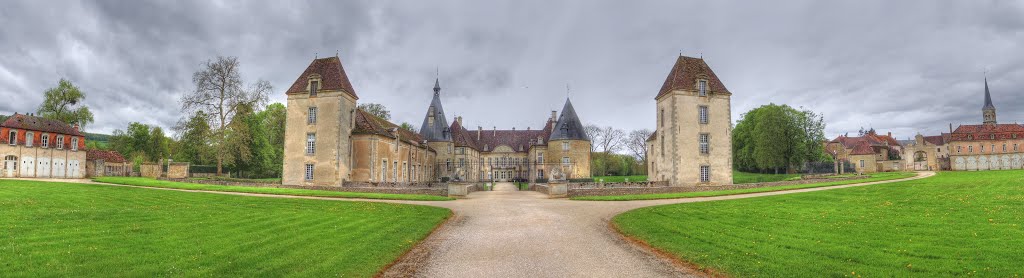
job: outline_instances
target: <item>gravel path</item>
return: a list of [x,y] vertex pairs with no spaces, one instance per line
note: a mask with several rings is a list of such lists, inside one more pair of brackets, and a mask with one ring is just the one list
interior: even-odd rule
[[[519,191],[512,183],[498,183],[492,191],[473,192],[467,199],[445,202],[348,199],[339,200],[383,202],[428,205],[449,208],[456,214],[450,220],[386,271],[383,276],[388,277],[687,277],[695,277],[703,275],[637,245],[628,242],[608,227],[611,217],[626,211],[646,206],[737,199],[826,190],[918,179],[932,176],[935,172],[921,172],[915,177],[897,180],[795,190],[695,198],[614,202],[602,201],[574,201],[563,199],[548,199],[546,195],[530,191]],[[338,198],[291,196],[222,192],[211,193],[250,196],[334,200]],[[52,180],[68,182],[84,182],[80,180]],[[177,191],[193,191],[176,189],[162,189]]]

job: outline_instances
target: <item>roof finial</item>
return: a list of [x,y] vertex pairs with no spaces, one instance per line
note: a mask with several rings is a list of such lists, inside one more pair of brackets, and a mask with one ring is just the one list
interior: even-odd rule
[[679,53],[679,57],[680,57],[684,56],[682,55],[682,51],[680,48]]
[[569,83],[567,83],[566,86],[566,91],[567,89],[566,93],[567,99],[570,98],[570,93],[571,91]]
[[318,53],[315,52],[315,59],[318,59]]
[[703,59],[703,56],[701,51],[700,53],[699,56],[700,54],[700,59]]
[[339,55],[340,50],[336,49],[336,57],[340,56]]

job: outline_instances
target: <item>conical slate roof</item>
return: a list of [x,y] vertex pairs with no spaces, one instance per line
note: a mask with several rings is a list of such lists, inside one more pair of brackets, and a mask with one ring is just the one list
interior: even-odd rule
[[989,88],[987,82],[987,76],[984,83],[985,85],[985,103],[983,109],[995,109],[990,95]]
[[550,136],[549,141],[560,140],[581,140],[590,141],[590,139],[587,135],[582,124],[573,107],[568,97],[553,131]]
[[[436,78],[433,98],[424,119],[420,129],[420,135],[426,140],[431,142],[446,141],[451,141],[452,139],[448,123],[441,103],[439,91],[440,92],[439,82]],[[434,119],[433,124],[429,123],[432,111],[434,114]]]

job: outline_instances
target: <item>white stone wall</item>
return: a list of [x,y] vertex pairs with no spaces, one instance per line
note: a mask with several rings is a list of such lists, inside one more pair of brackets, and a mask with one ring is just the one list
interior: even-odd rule
[[1024,156],[1020,153],[1014,153],[1010,154],[1000,154],[978,155],[956,155],[951,157],[951,166],[953,170],[962,171],[998,170],[1024,169]]
[[[84,178],[86,170],[86,152],[82,150],[73,151],[67,148],[60,149],[52,148],[43,148],[38,145],[31,147],[25,147],[20,145],[14,146],[3,143],[0,147],[0,177],[51,178]],[[17,160],[7,160],[8,156],[13,156]]]

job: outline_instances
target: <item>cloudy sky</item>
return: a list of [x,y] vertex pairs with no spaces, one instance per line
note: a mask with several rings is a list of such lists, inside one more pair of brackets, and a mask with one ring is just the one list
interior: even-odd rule
[[1001,123],[1024,121],[1024,2],[1020,1],[432,1],[197,1],[3,1],[0,17],[0,113],[31,112],[42,102],[42,92],[66,77],[83,89],[96,120],[87,130],[108,133],[135,121],[169,128],[180,118],[179,96],[194,89],[190,78],[203,61],[220,56],[238,56],[246,83],[265,78],[275,86],[271,102],[285,102],[284,92],[315,56],[339,55],[362,102],[382,103],[391,109],[394,121],[420,124],[430,101],[435,70],[439,69],[444,105],[450,119],[463,115],[466,127],[539,128],[551,110],[562,108],[568,83],[575,108],[585,122],[625,129],[654,128],[654,98],[678,55],[702,56],[733,93],[733,121],[745,111],[772,102],[824,112],[829,137],[867,127],[892,132],[901,139],[921,133],[938,133],[953,125],[981,122],[983,78],[986,70]]

